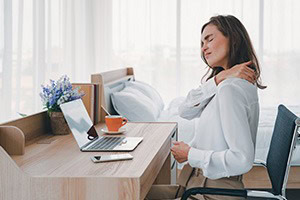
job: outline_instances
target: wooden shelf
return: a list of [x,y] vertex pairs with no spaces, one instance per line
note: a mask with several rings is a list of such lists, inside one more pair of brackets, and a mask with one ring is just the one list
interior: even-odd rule
[[43,135],[47,135],[51,134],[50,122],[48,115],[46,111],[15,120],[1,124],[0,125],[0,144],[9,155],[23,155],[25,152],[25,146],[30,144],[38,138]]

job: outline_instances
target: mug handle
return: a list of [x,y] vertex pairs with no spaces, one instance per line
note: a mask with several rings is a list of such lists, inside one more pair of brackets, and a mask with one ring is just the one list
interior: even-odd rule
[[127,118],[123,117],[123,119],[122,117],[123,121],[121,125],[121,127],[125,125],[128,121]]

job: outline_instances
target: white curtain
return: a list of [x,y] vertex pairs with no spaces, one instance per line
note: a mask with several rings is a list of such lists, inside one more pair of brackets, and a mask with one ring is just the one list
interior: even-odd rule
[[[101,44],[95,40],[102,37],[105,42],[104,30],[111,32],[109,29],[102,29],[108,24],[100,24],[104,19],[98,21],[95,17],[94,13],[106,9],[102,5],[109,7],[109,1],[61,0],[0,0],[0,109],[0,122],[2,122],[21,117],[21,114],[30,114],[43,110],[39,94],[41,90],[41,84],[49,83],[49,79],[57,80],[61,76],[66,74],[70,77],[72,82],[90,82],[90,74],[96,71],[96,53],[103,51]],[[99,38],[95,38],[95,34],[100,34]],[[98,5],[99,11],[93,6]],[[98,25],[98,29],[94,28]],[[98,30],[102,30],[101,34]]]
[[66,74],[70,77],[72,82],[89,82],[91,73],[104,71],[129,66],[134,67],[137,79],[147,82],[155,87],[167,103],[177,96],[185,96],[189,90],[198,86],[207,69],[200,57],[200,28],[212,16],[216,14],[232,14],[239,18],[247,28],[261,63],[263,83],[269,88],[259,91],[261,106],[273,110],[281,102],[300,112],[300,74],[298,64],[300,60],[300,37],[298,36],[300,19],[300,2],[296,0],[229,0],[225,1],[209,0],[88,0],[0,0],[0,122],[6,121],[20,117],[19,113],[29,114],[42,110],[39,94],[41,84],[48,83],[50,79],[58,79],[61,75]]

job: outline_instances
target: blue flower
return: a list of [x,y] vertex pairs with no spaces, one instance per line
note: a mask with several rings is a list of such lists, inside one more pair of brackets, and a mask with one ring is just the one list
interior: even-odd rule
[[50,85],[41,85],[42,89],[42,91],[40,94],[41,99],[43,104],[48,110],[48,112],[61,111],[60,108],[60,104],[74,100],[81,98],[84,94],[83,92],[79,92],[79,87],[72,89],[72,85],[69,79],[66,75],[63,75],[58,81],[50,80]]

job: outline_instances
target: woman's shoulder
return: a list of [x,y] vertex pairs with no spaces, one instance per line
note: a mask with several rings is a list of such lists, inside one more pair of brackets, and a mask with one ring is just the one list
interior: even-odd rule
[[257,87],[253,84],[246,80],[239,78],[228,78],[223,81],[217,86],[217,92],[218,94],[227,93],[229,92],[233,94],[239,94],[247,99],[251,101],[258,101]]
[[240,88],[250,90],[257,90],[257,87],[253,84],[246,80],[240,78],[236,78],[234,77],[232,78],[228,78],[223,81],[218,85],[218,89],[222,89],[220,88],[227,86],[234,88]]

